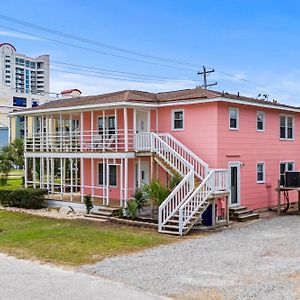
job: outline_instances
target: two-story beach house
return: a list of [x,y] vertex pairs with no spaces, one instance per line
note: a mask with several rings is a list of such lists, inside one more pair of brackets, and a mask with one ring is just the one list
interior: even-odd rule
[[294,170],[300,166],[300,117],[298,108],[274,102],[196,88],[177,91],[156,93],[128,90],[100,95],[58,100],[35,107],[12,113],[12,117],[21,115],[25,117],[25,184],[47,188],[52,199],[82,202],[84,195],[91,195],[97,204],[125,206],[135,189],[155,178],[167,182],[173,170],[181,175],[182,180],[159,208],[159,232],[168,231],[170,226],[181,234],[186,233],[199,219],[207,207],[208,199],[227,197],[230,190],[229,203],[231,207],[245,205],[253,209],[269,207],[276,204],[277,195],[275,191],[279,178],[288,170]]

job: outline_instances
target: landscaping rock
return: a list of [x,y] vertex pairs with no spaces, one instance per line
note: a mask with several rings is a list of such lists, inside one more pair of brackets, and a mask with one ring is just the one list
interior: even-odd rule
[[60,206],[59,212],[60,214],[64,214],[68,215],[69,214],[73,214],[74,212],[74,211],[71,207],[63,206],[61,208]]

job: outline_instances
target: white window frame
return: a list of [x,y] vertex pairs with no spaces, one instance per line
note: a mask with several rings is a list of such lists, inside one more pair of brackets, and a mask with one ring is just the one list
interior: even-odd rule
[[[239,108],[233,107],[229,107],[228,113],[229,115],[229,130],[239,130]],[[236,112],[236,117],[237,115],[236,122],[236,127],[231,127],[230,120],[230,114],[231,110],[235,110]]]
[[[256,114],[256,129],[258,132],[262,132],[265,131],[265,112],[261,111],[257,111]],[[258,128],[258,115],[261,114],[262,114],[263,118],[262,119],[263,128],[261,129]]]
[[[280,140],[281,140],[285,141],[283,140],[293,141],[294,139],[295,134],[294,117],[293,115],[281,114],[280,113],[279,119],[279,136]],[[292,127],[293,133],[292,138],[288,138],[287,135],[288,137],[288,125],[287,127],[288,121],[288,117],[291,117],[292,119]],[[280,120],[281,122],[281,117],[285,117],[285,138],[283,138],[280,136],[281,134],[281,127]]]
[[[281,171],[281,164],[285,164],[285,171],[283,172],[288,171],[295,171],[295,161],[289,160],[285,161],[280,161],[279,164],[279,179],[281,179],[281,175],[283,175],[284,175],[284,173],[282,174]],[[290,165],[290,162],[293,166],[292,170],[288,170],[287,167],[289,163]]]
[[[100,184],[99,179],[99,173],[100,169],[99,167],[101,163],[103,166],[103,170],[107,170],[107,168],[113,165],[116,166],[116,185],[111,185],[110,183],[109,187],[112,188],[117,188],[118,186],[118,169],[117,164],[107,164],[100,162],[97,165],[97,186],[104,187],[106,187],[106,184]],[[105,180],[105,182],[107,177],[106,171],[104,175]]]
[[[266,173],[265,168],[266,170],[265,166],[265,162],[261,161],[259,161],[258,163],[257,161],[256,168],[256,182],[259,184],[265,183]],[[261,164],[263,165],[263,171],[262,169],[263,174],[263,178],[262,180],[258,180],[258,165],[262,165]]]
[[[171,111],[172,115],[172,119],[171,117],[172,125],[171,123],[172,127],[172,130],[175,131],[183,131],[185,126],[184,127],[185,123],[185,120],[184,109],[174,109]],[[175,115],[176,112],[182,112],[182,117],[183,115],[182,122],[182,128],[176,128],[174,127]]]

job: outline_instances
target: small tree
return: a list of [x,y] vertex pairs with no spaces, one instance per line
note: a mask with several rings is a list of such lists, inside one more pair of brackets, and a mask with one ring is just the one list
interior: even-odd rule
[[93,208],[93,203],[90,195],[86,195],[85,197],[84,195],[84,201],[86,208],[86,210],[87,214],[91,214],[90,213]]
[[14,165],[14,161],[11,148],[10,146],[4,146],[0,151],[0,183],[1,185],[5,185],[7,182],[9,173],[13,170]]

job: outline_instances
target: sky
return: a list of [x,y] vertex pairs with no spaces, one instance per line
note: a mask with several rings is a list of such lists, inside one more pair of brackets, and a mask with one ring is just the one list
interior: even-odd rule
[[[216,0],[212,1],[196,0],[122,0],[96,1],[86,0],[68,1],[47,0],[39,1],[31,0],[23,1],[16,0],[1,2],[0,19],[0,42],[8,42],[13,44],[19,53],[24,53],[30,56],[50,54],[51,70],[50,91],[56,93],[69,88],[80,88],[84,95],[97,94],[125,89],[135,89],[156,92],[192,88],[203,83],[203,78],[196,73],[202,70],[202,65],[216,70],[207,77],[209,82],[219,82],[213,89],[256,97],[260,94],[268,94],[270,100],[276,99],[281,102],[300,106],[300,17],[300,1]],[[76,37],[76,39],[39,30],[10,21],[6,17],[27,22]],[[61,63],[77,65],[72,67]]]

